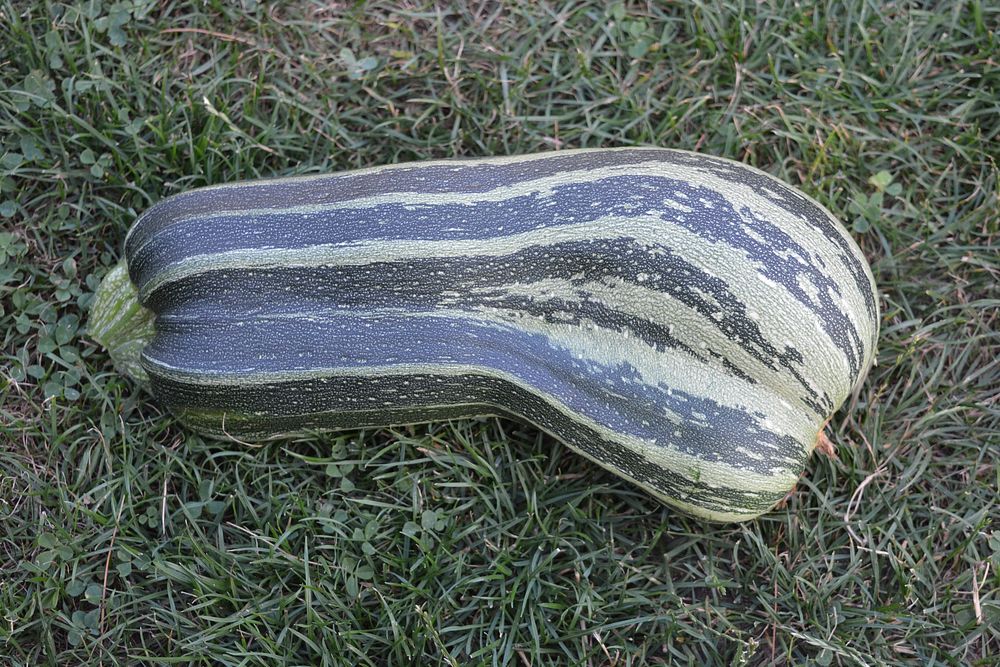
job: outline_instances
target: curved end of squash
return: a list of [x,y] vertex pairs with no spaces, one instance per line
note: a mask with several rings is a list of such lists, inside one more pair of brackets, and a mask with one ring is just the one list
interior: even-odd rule
[[140,363],[141,352],[154,336],[154,314],[139,303],[137,291],[130,280],[125,262],[123,259],[107,274],[98,287],[90,312],[88,330],[90,336],[107,350],[116,368],[146,388],[149,384],[149,378]]

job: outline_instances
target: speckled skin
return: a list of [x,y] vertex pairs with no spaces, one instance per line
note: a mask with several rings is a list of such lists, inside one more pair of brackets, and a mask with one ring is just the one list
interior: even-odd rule
[[418,163],[317,177],[253,182],[208,188],[178,195],[153,206],[133,227],[125,244],[128,269],[141,303],[156,315],[156,334],[140,359],[155,396],[190,426],[211,434],[260,439],[305,429],[389,425],[486,414],[512,416],[528,421],[675,507],[716,520],[747,520],[771,508],[795,483],[823,425],[864,377],[874,356],[879,317],[873,276],[859,249],[841,225],[815,201],[763,172],[732,161],[659,148],[564,152],[512,158]]

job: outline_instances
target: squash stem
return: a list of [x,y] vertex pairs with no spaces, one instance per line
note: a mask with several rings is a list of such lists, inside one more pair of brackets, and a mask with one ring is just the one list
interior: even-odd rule
[[140,362],[142,350],[150,343],[154,335],[154,314],[139,303],[137,291],[130,280],[125,262],[123,259],[107,274],[98,287],[90,312],[88,327],[89,335],[107,350],[116,368],[148,389],[149,379]]

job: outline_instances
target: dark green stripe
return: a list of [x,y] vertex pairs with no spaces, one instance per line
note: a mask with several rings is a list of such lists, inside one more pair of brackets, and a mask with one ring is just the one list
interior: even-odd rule
[[[222,398],[246,393],[244,386],[212,387],[186,384],[154,375],[154,391],[160,396],[176,398],[180,404],[170,407],[185,420],[202,430],[239,439],[265,437],[278,432],[300,431],[304,429],[349,428],[426,422],[442,418],[455,418],[498,414],[522,419],[550,433],[558,433],[561,440],[591,457],[620,471],[662,495],[716,512],[733,512],[755,515],[768,510],[785,495],[785,491],[765,492],[747,491],[735,488],[718,489],[681,472],[666,470],[619,443],[605,438],[556,410],[540,398],[518,387],[499,380],[472,375],[454,377],[406,376],[410,387],[453,386],[472,399],[477,394],[490,395],[508,405],[518,405],[517,413],[496,406],[495,400],[469,406],[467,411],[444,408],[405,407],[400,405],[387,409],[318,411],[283,415],[257,415],[235,410],[228,414],[223,432],[222,413],[218,408],[205,409],[201,404],[215,402],[204,397],[214,392]],[[399,377],[359,378],[349,377],[329,380],[329,397],[369,396],[378,386],[405,391]],[[295,383],[287,383],[268,395],[298,395]],[[313,385],[308,393],[313,395],[320,385]],[[192,407],[183,399],[199,403]],[[344,382],[341,387],[332,386],[337,382]]]

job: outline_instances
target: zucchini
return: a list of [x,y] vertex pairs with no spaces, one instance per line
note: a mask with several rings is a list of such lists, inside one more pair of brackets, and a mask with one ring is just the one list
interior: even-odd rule
[[170,197],[147,210],[127,233],[123,263],[104,281],[92,310],[90,330],[120,368],[138,380],[184,424],[211,436],[258,440],[320,428],[358,428],[488,415],[523,419],[677,509],[712,520],[750,520],[776,505],[795,484],[826,423],[869,371],[878,335],[879,312],[873,275],[858,247],[840,223],[817,202],[760,170],[729,160],[676,150],[629,148],[567,151],[527,156],[405,164],[327,175],[246,182],[202,188]]

